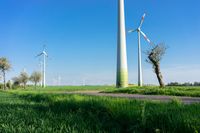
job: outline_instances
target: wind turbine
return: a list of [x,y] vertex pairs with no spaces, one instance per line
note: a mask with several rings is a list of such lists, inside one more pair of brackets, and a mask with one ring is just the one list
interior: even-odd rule
[[[42,75],[43,71],[43,63],[40,59],[39,68],[40,66],[40,72],[42,76],[43,74]],[[41,79],[42,79],[40,82],[40,86],[42,87],[43,86],[43,75]]]
[[123,88],[128,87],[128,74],[127,59],[126,42],[126,38],[125,21],[124,4],[124,0],[118,0],[118,40],[117,57],[117,77],[116,86],[120,88]]
[[58,85],[61,86],[61,82],[62,78],[59,74],[58,79]]
[[130,30],[128,31],[129,33],[136,32],[138,33],[138,86],[143,86],[143,80],[142,67],[142,63],[141,59],[142,61],[141,48],[141,41],[140,43],[141,37],[141,33],[142,35],[147,42],[151,44],[153,44],[148,38],[145,34],[145,33],[141,31],[141,28],[143,24],[146,14],[144,12],[144,15],[143,15],[140,23],[138,28],[134,30]]
[[82,80],[82,86],[86,86],[86,79],[84,77]]
[[46,57],[48,57],[48,55],[46,51],[45,50],[45,45],[44,48],[42,52],[35,57],[38,57],[43,56],[43,73],[42,77],[43,75],[42,79],[43,79],[42,83],[42,87],[45,88],[46,86]]

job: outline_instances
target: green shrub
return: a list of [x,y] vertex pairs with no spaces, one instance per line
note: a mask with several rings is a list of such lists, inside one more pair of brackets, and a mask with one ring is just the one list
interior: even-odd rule
[[6,87],[9,89],[12,89],[12,84],[10,80],[6,83]]
[[0,89],[3,89],[3,84],[0,83]]

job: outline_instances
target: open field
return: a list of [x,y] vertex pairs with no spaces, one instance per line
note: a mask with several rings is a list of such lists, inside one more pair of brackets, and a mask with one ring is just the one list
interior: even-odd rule
[[29,92],[33,92],[31,93],[38,92],[45,93],[64,92],[83,91],[98,91],[106,93],[120,93],[133,94],[152,95],[160,95],[179,96],[183,96],[196,97],[200,97],[200,87],[178,87],[170,87],[160,88],[156,86],[148,86],[140,87],[134,86],[127,88],[120,89],[116,88],[113,86],[56,86],[58,87],[50,86],[46,88],[45,89],[41,88],[34,89],[34,87],[28,87],[27,89],[12,90],[12,92],[17,92],[20,90],[20,92],[23,91],[28,93]]
[[191,132],[200,132],[200,104],[185,105],[175,100],[169,103],[165,103],[149,101],[140,101],[121,98],[98,97],[75,95],[53,94],[44,93],[37,90],[31,92],[19,91],[13,92],[0,92],[0,132],[12,133],[17,132],[23,133],[32,132],[80,132],[84,133],[95,132],[120,132],[124,133],[133,132],[171,132],[169,133],[178,132],[186,133]]
[[13,90],[8,90],[11,92],[22,92],[26,93],[27,91],[27,93],[32,92],[32,93],[36,92],[39,93],[37,92],[45,93],[60,92],[64,92],[68,91],[66,92],[81,91],[106,91],[113,90],[116,88],[113,86],[49,86],[45,88],[39,87],[36,88],[36,90],[34,86],[28,86],[26,89],[20,88]]

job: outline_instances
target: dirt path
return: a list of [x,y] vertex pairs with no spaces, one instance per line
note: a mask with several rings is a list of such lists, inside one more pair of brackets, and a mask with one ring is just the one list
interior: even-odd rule
[[64,94],[77,94],[93,96],[105,96],[109,97],[126,98],[142,100],[152,100],[159,101],[168,102],[172,100],[174,98],[180,99],[183,103],[188,104],[196,103],[200,103],[200,97],[188,97],[172,96],[168,96],[152,95],[148,95],[132,94],[123,94],[119,93],[121,94],[105,93],[100,93],[100,91],[77,91],[73,92],[64,92]]

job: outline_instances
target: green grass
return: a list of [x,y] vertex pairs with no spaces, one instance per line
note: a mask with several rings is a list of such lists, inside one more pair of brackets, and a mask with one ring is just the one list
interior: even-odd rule
[[132,87],[120,89],[112,89],[103,91],[103,92],[110,93],[121,93],[136,94],[153,95],[163,95],[180,96],[185,96],[196,97],[200,97],[200,87],[168,87],[168,86],[164,88],[160,88],[155,86],[156,87],[152,86],[145,86],[143,87]]
[[10,90],[10,92],[15,92],[16,94],[19,90],[20,92],[22,91],[28,93],[59,93],[77,91],[98,91],[106,93],[121,93],[134,94],[153,95],[161,95],[180,96],[185,96],[196,97],[200,97],[200,87],[186,87],[182,86],[180,87],[172,86],[170,87],[168,86],[164,88],[160,88],[156,86],[149,86],[139,87],[135,86],[126,88],[116,88],[113,86],[49,86],[45,88],[37,87],[36,89],[32,86],[30,86],[26,88],[28,89],[23,90],[25,89]]
[[120,133],[145,132],[151,133],[160,132],[168,132],[173,133],[177,132],[186,133],[191,133],[200,132],[200,104],[185,105],[180,102],[175,100],[169,103],[165,103],[146,101],[140,101],[120,98],[98,97],[75,95],[53,94],[42,93],[38,94],[36,90],[33,94],[32,92],[19,91],[17,92],[0,92],[0,132],[5,133],[47,133],[61,133],[59,132],[68,133],[109,133],[122,132]]
[[112,86],[47,86],[46,88],[38,87],[37,86],[36,90],[34,86],[29,86],[25,89],[21,88],[19,88],[15,90],[8,90],[11,92],[19,92],[17,91],[22,92],[22,91],[24,92],[31,93],[29,92],[33,93],[36,92],[36,93],[40,92],[41,93],[48,93],[63,92],[67,92],[71,91],[69,92],[76,91],[88,91],[86,90],[90,91],[88,90],[92,91],[90,90],[97,91],[101,91],[112,90],[116,87]]
[[135,86],[126,88],[116,88],[113,86],[49,86],[46,88],[37,87],[36,89],[32,86],[30,86],[26,88],[28,89],[23,90],[25,89],[12,90],[9,92],[15,92],[22,91],[28,93],[54,93],[58,92],[59,93],[77,91],[98,91],[108,93],[123,93],[134,94],[153,95],[161,95],[180,96],[185,96],[196,97],[200,97],[200,87],[174,87],[170,87],[168,86],[164,88],[160,88],[156,86],[149,86],[139,87]]

